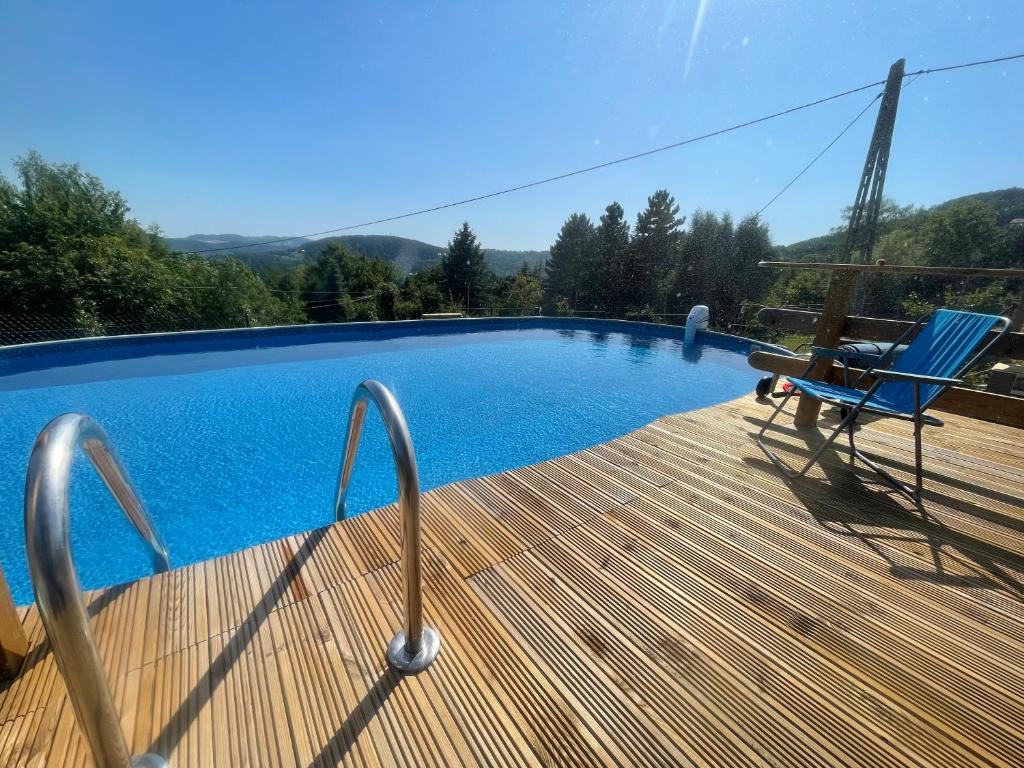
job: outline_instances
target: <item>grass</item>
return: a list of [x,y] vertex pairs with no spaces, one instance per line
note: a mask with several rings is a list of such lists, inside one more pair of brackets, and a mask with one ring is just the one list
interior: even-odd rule
[[784,336],[776,343],[791,350],[795,350],[798,345],[810,343],[813,339],[813,336],[808,334],[789,334]]

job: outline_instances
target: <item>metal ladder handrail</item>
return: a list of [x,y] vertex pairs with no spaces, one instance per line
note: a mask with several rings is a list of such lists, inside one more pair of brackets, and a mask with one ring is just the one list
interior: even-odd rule
[[103,768],[156,767],[168,765],[162,757],[150,753],[131,758],[113,701],[109,685],[95,643],[71,551],[69,519],[69,489],[70,473],[76,447],[81,447],[125,514],[150,547],[154,570],[159,573],[171,569],[167,550],[103,429],[86,414],[68,413],[55,418],[41,431],[33,447],[27,470],[25,494],[25,527],[28,562],[40,617],[76,716],[96,764]]
[[404,595],[404,628],[397,633],[389,645],[387,657],[392,667],[401,672],[414,673],[426,668],[436,657],[440,648],[440,637],[432,627],[422,625],[422,574],[420,537],[420,485],[413,444],[403,412],[389,389],[375,380],[366,380],[357,386],[352,399],[335,500],[335,516],[338,521],[345,519],[346,500],[367,409],[367,402],[372,400],[381,414],[390,442],[398,481],[402,550],[401,560]]

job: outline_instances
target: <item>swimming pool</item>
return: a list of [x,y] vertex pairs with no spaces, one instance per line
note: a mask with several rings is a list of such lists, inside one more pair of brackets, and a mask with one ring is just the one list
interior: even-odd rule
[[[682,329],[614,321],[536,318],[359,324],[159,335],[60,342],[0,350],[0,416],[5,429],[0,451],[0,559],[18,605],[33,601],[24,553],[23,504],[25,469],[34,438],[50,419],[69,410],[89,414],[106,429],[168,546],[175,567],[323,525],[333,520],[333,496],[351,393],[362,379],[378,379],[392,390],[404,410],[415,445],[423,489],[541,461],[614,438],[666,414],[708,406],[750,392],[759,375],[745,363],[750,341],[702,332],[694,349],[683,350]],[[78,458],[72,476],[72,544],[82,587],[93,588],[134,579],[152,572],[146,551],[84,457]],[[360,512],[395,500],[394,467],[380,417],[370,410],[349,496],[349,512]]]

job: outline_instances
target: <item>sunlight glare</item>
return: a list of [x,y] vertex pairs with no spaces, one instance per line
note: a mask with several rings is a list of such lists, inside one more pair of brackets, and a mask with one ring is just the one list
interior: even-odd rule
[[707,8],[708,0],[700,0],[697,11],[693,29],[687,54],[686,62],[684,67],[683,80],[687,79],[699,39],[703,22]]

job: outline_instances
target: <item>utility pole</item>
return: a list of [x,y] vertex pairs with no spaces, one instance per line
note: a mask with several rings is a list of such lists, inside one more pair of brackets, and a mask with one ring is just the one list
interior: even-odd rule
[[851,214],[844,244],[843,260],[852,263],[855,250],[860,252],[860,263],[868,263],[876,240],[878,219],[883,196],[883,190],[894,127],[905,68],[905,59],[899,59],[890,68],[877,117],[867,156]]
[[[859,251],[861,263],[868,263],[877,235],[877,226],[897,109],[905,70],[905,59],[900,59],[890,66],[869,148],[852,210],[840,260],[847,263],[853,263],[855,252]],[[851,270],[834,269],[831,274],[826,297],[813,342],[816,347],[835,347],[841,339],[856,291],[859,273]],[[815,426],[821,405],[819,401],[805,397],[800,400],[794,420],[794,425],[801,428]],[[826,359],[819,362],[809,376],[813,379],[822,379],[832,367],[833,360]]]

